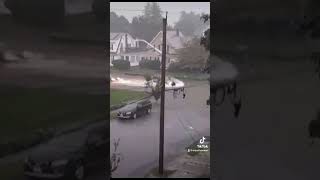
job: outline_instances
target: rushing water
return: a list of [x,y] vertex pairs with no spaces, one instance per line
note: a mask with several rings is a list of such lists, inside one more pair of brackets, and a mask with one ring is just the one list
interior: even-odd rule
[[[144,79],[124,78],[126,79],[119,77],[112,77],[111,75],[111,83],[121,85],[130,86],[141,87],[145,87],[146,85],[146,81]],[[165,88],[168,89],[179,88],[184,87],[184,82],[181,81],[177,79],[173,78],[170,79],[172,80],[167,80],[166,83]],[[151,86],[155,86],[156,84],[155,82],[151,82]],[[174,87],[170,84],[174,81],[175,82],[175,86]]]

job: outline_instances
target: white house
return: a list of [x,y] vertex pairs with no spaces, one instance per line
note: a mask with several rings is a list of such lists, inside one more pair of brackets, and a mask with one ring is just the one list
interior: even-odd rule
[[[130,34],[126,33],[110,33],[110,61],[118,59],[126,59],[130,61],[131,66],[138,66],[140,61],[143,59],[154,60],[158,59],[161,60],[162,54],[161,56],[162,46],[162,31],[160,31],[153,39],[150,43],[144,40],[136,38],[137,39],[133,38]],[[183,35],[178,29],[174,31],[167,31],[167,65],[175,61],[176,57],[176,50],[184,47],[184,43],[186,43],[190,38]],[[146,48],[139,47],[139,42],[143,42],[147,44]]]
[[130,34],[126,33],[110,33],[110,62],[112,62],[112,60],[119,59],[128,59],[130,58],[126,57],[122,55],[127,52],[131,49],[135,49],[139,47],[139,45],[137,42]]
[[148,42],[142,39],[136,39],[128,33],[110,33],[110,64],[112,67],[112,61],[114,60],[121,59],[125,59],[130,61],[130,65],[133,66],[138,66],[140,61],[143,59],[158,59],[161,53],[160,52],[153,49],[143,48],[139,47],[139,42],[143,42],[150,45]]

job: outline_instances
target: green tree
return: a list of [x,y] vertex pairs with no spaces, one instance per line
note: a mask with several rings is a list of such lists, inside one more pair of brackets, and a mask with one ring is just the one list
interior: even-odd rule
[[[204,46],[209,52],[210,50],[210,28],[208,29],[204,32],[203,38],[202,36],[200,44]],[[202,15],[201,18],[204,22],[205,23],[209,21],[210,19],[210,15],[206,14],[204,15]]]
[[[200,44],[204,47],[205,47],[206,50],[210,52],[210,28],[206,30],[201,38]],[[210,57],[208,58],[207,59],[205,70],[206,72],[210,72],[210,69],[212,65],[212,62],[210,60],[211,58]],[[205,23],[209,21],[210,19],[210,15],[206,14],[204,15],[202,15],[201,18],[204,22]]]
[[151,7],[151,3],[149,2],[148,1],[144,8],[144,17],[148,18],[152,16],[151,13],[152,15]]
[[110,32],[129,32],[130,24],[128,20],[123,16],[119,16],[114,12],[110,12]]
[[200,43],[200,39],[198,38],[194,38],[193,40],[186,44],[184,48],[177,50],[177,58],[178,62],[176,64],[174,69],[177,70],[177,69],[184,70],[197,70],[201,71],[206,65],[207,58],[209,57],[209,53],[205,48],[205,47],[199,45]]
[[160,6],[155,2],[152,2],[151,7],[151,15],[150,17],[146,17],[149,21],[154,23],[156,24],[160,24],[162,23],[161,19],[162,21],[162,17],[161,13],[162,13]]
[[145,74],[144,77],[146,81],[148,81],[152,80],[152,78],[150,74]]
[[158,101],[161,95],[161,90],[160,81],[159,79],[154,87],[152,85],[152,94],[154,97],[156,101]]
[[180,17],[179,21],[175,23],[175,28],[181,30],[181,31],[184,35],[191,36],[196,36],[200,35],[204,28],[209,25],[209,21],[207,21],[204,23],[198,20],[202,17],[201,16],[200,14],[196,14],[193,12],[187,13],[184,11],[182,11],[180,15]]
[[150,86],[150,82],[152,79],[151,75],[149,74],[145,74],[144,77],[146,81],[146,87],[149,88]]
[[151,2],[153,3],[147,3],[144,9],[144,13],[143,15],[138,17],[134,17],[132,21],[131,26],[130,32],[135,36],[144,39],[148,41],[151,41],[154,36],[161,30],[162,26],[162,19],[160,6],[155,2]]

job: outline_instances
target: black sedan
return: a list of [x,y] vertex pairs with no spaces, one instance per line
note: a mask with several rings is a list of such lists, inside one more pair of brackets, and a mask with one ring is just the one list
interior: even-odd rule
[[118,118],[123,119],[134,119],[143,115],[149,114],[150,113],[152,108],[152,104],[150,100],[142,100],[128,105],[121,109],[117,114]]

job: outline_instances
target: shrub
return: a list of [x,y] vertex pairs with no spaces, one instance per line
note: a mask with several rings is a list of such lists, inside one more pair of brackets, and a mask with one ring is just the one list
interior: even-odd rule
[[161,94],[161,92],[160,81],[158,81],[155,87],[152,87],[152,94],[154,97],[157,102],[159,98],[160,98]]
[[146,81],[148,81],[152,80],[152,78],[150,74],[145,74],[144,77]]
[[172,72],[176,71],[178,67],[178,63],[171,63],[168,68],[167,70],[170,72]]
[[142,68],[146,68],[148,69],[159,70],[161,65],[161,64],[160,60],[151,60],[143,59],[139,62],[139,66]]
[[179,71],[180,72],[184,72],[193,73],[202,72],[203,68],[197,64],[184,64],[176,62],[177,63],[171,63],[168,68],[168,71],[171,72],[175,72]]
[[112,63],[115,69],[116,68],[122,70],[129,70],[130,68],[130,62],[127,60],[113,60]]

